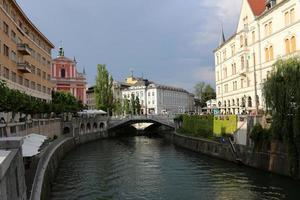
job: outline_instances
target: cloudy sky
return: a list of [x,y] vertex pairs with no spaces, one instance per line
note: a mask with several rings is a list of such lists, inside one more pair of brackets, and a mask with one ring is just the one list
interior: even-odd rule
[[115,80],[122,80],[130,74],[130,70],[134,70],[134,75],[144,77],[159,83],[182,87],[191,91],[198,81],[204,81],[214,85],[214,59],[212,51],[218,44],[220,36],[221,23],[228,38],[235,30],[242,0],[83,0],[16,0],[28,16],[47,37],[55,44],[56,48],[53,52],[53,57],[57,56],[57,48],[62,40],[65,51],[65,55],[72,58],[75,56],[78,62],[78,67],[80,71],[85,67],[89,84],[90,86],[95,81],[96,67],[98,63],[106,64]]

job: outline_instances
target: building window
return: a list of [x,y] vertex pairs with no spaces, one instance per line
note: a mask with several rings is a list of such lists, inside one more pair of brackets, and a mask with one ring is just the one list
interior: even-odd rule
[[9,57],[9,47],[4,44],[3,47],[3,54],[8,57]]
[[234,56],[235,52],[235,47],[234,43],[231,47],[231,56]]
[[252,31],[252,43],[254,44],[256,39],[255,36],[255,31]]
[[289,25],[289,12],[287,12],[289,11],[285,12],[284,17],[285,24],[286,26]]
[[7,79],[9,79],[9,69],[5,67],[4,68],[4,77]]
[[31,83],[31,87],[34,91],[36,88],[36,84],[33,80]]
[[29,80],[27,79],[26,78],[24,83],[26,84],[23,84],[27,87],[29,87]]
[[290,52],[290,43],[289,39],[286,39],[285,42],[285,50],[286,54],[290,54],[291,50]]
[[61,78],[65,78],[65,69],[61,69]]
[[236,73],[236,64],[234,62],[232,65],[232,75],[235,75]]
[[269,52],[270,56],[269,55],[270,60],[273,60],[274,58],[274,53],[272,44],[269,48]]
[[3,23],[3,30],[6,35],[9,36],[9,27],[4,21]]
[[41,76],[41,71],[38,67],[37,69],[37,75],[40,76]]
[[42,74],[43,79],[47,80],[46,79],[46,72],[43,71],[42,73],[43,75]]
[[227,78],[227,68],[226,66],[223,70],[223,75],[224,79]]
[[34,74],[36,73],[36,69],[35,66],[32,65],[31,68],[31,73]]
[[268,32],[269,30],[268,34],[271,35],[273,31],[272,26],[272,21],[270,21],[268,25]]
[[243,35],[240,35],[240,47],[243,47],[244,45],[244,39]]
[[12,72],[11,75],[11,80],[14,82],[16,82],[16,76],[17,76],[15,72]]
[[296,38],[297,37],[293,36],[291,38],[291,52],[295,52],[296,50]]
[[39,84],[37,84],[37,90],[40,91],[41,91],[41,85]]
[[245,63],[244,56],[241,56],[241,69],[244,69],[245,65]]
[[295,9],[294,8],[290,10],[290,23],[294,23],[295,19]]
[[12,29],[11,32],[11,38],[14,43],[17,43],[17,39],[16,34]]
[[17,62],[17,57],[15,52],[13,51],[11,51],[11,59],[12,61]]
[[23,85],[23,77],[22,76],[18,76],[18,80],[20,85]]

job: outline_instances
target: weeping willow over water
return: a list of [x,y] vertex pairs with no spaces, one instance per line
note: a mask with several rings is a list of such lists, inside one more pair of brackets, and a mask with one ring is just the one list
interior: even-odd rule
[[286,60],[280,60],[274,64],[274,69],[270,76],[264,84],[263,91],[268,111],[271,113],[273,121],[271,126],[272,138],[279,141],[283,142],[287,145],[289,157],[290,173],[295,176],[299,175],[299,171],[300,141],[300,58],[299,57],[295,58],[291,58]]

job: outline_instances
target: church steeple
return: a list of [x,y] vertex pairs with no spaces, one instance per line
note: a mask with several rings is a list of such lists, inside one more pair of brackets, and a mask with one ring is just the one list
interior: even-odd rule
[[59,57],[63,57],[64,55],[64,48],[63,50],[62,40],[59,48],[58,55]]
[[226,39],[225,38],[224,30],[223,29],[223,24],[221,27],[221,34],[219,44],[220,47],[224,42],[225,44]]

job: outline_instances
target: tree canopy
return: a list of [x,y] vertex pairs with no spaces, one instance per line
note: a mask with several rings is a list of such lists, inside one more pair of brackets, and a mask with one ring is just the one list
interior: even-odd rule
[[216,98],[216,94],[214,89],[212,88],[210,84],[206,84],[205,82],[198,82],[194,87],[194,92],[195,96],[199,99],[199,105],[196,106],[206,107],[206,102],[211,99],[215,99]]
[[114,107],[113,102],[113,79],[111,75],[109,73],[106,68],[106,65],[102,64],[98,64],[97,69],[96,83],[94,92],[95,94],[96,105],[97,109],[100,109],[106,111],[112,111],[113,107]]
[[268,110],[272,115],[273,122],[272,123],[271,130],[273,139],[276,139],[282,141],[288,145],[288,150],[291,162],[290,167],[291,173],[294,174],[299,171],[300,140],[300,80],[300,58],[292,58],[287,60],[280,60],[274,65],[275,69],[271,73],[271,74],[267,80],[264,84],[263,88],[263,92],[265,99],[266,105]]

